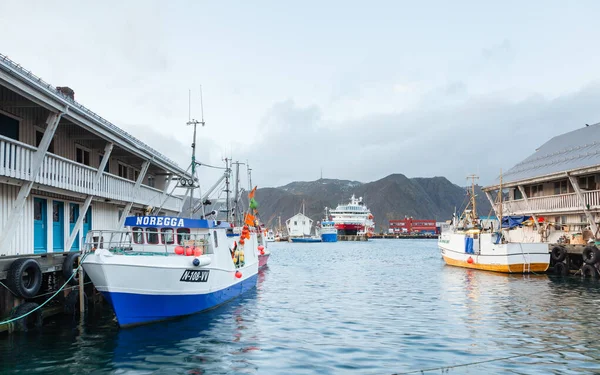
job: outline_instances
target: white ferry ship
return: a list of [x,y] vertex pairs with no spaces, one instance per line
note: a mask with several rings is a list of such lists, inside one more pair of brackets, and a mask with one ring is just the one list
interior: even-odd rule
[[348,204],[338,205],[336,209],[330,210],[330,214],[337,230],[339,235],[363,235],[372,236],[374,232],[374,218],[370,211],[363,202],[362,197],[357,198],[353,194]]

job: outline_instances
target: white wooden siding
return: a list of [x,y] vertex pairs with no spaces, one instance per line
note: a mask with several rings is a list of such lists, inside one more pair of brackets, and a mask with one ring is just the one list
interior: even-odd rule
[[[25,204],[23,218],[14,235],[13,240],[7,249],[0,249],[0,256],[4,256],[24,254],[28,254],[33,253],[33,197],[29,196]],[[4,226],[10,218],[13,204],[19,191],[19,187],[4,184],[0,184],[0,225]]]

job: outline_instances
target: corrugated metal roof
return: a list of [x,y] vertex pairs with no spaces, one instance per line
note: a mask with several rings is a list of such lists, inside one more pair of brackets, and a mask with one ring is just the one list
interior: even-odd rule
[[[510,183],[558,173],[565,172],[588,167],[600,166],[600,122],[554,137],[537,149],[535,153],[513,167],[508,171],[502,175],[503,183]],[[499,179],[496,179],[495,184],[499,184]]]

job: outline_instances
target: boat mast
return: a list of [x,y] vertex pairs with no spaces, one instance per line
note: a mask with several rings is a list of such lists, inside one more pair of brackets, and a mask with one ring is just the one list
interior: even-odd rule
[[503,203],[502,184],[502,168],[500,171],[500,185],[498,194],[499,194],[499,211],[500,229],[500,233],[502,230],[502,225],[503,207]]
[[239,183],[239,162],[235,162],[237,163],[232,163],[236,165],[236,176],[234,182],[234,211],[235,209],[234,218],[235,226],[238,226],[238,220],[239,222],[238,213],[238,204],[239,191],[238,187]]
[[228,223],[231,222],[230,201],[230,197],[229,180],[231,171],[230,170],[229,163],[229,159],[225,157],[226,167],[226,178],[225,182],[226,186],[225,190],[226,194],[226,205],[227,215],[226,220]]
[[478,179],[478,176],[477,176],[473,174],[473,175],[468,176],[467,179],[471,179],[472,180],[471,193],[471,205],[472,207],[471,218],[472,221],[474,224],[477,218],[476,208],[475,189],[475,179]]
[[[205,125],[203,114],[202,93],[200,86],[201,104],[201,115],[202,117],[201,122],[191,118],[191,90],[189,90],[189,104],[188,121],[186,125],[194,125],[192,148],[191,167],[191,173],[190,198],[190,208],[193,209],[194,205],[194,191],[196,188],[197,177],[196,176],[196,145],[197,125],[201,124],[203,128]],[[202,210],[202,218],[205,215],[203,202],[201,202]],[[193,217],[193,212],[190,212],[190,217]]]

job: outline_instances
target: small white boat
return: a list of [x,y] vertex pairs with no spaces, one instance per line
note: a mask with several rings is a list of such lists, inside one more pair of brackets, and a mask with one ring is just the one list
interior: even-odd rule
[[125,218],[125,231],[91,231],[88,235],[82,266],[96,287],[111,304],[120,326],[137,325],[197,313],[224,303],[255,287],[258,273],[259,253],[256,232],[251,232],[245,240],[228,238],[226,234],[231,224],[211,220],[158,216],[133,216]]
[[275,242],[275,235],[273,231],[274,230],[269,229],[266,233],[266,234],[265,238],[266,242]]
[[484,228],[476,213],[475,190],[473,182],[470,194],[470,202],[459,218],[454,217],[451,224],[442,226],[442,230],[438,240],[438,246],[446,264],[454,266],[507,273],[519,273],[544,272],[549,268],[550,256],[548,244],[540,242],[528,242],[510,241],[510,225],[498,225],[498,228]]

